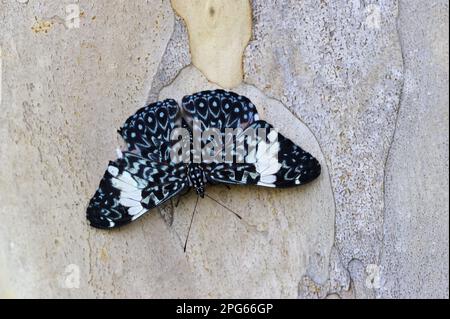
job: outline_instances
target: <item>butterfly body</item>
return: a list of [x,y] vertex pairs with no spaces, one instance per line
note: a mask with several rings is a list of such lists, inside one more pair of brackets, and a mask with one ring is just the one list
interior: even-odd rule
[[[139,110],[127,120],[119,132],[129,148],[115,161],[110,163],[98,188],[87,209],[87,217],[93,227],[108,229],[123,226],[137,219],[148,211],[193,188],[199,197],[205,196],[205,184],[255,185],[282,188],[303,185],[317,178],[321,171],[320,165],[314,157],[287,138],[280,134],[267,122],[260,120],[256,108],[248,98],[221,90],[198,92],[183,98],[181,107],[172,99],[154,103]],[[174,133],[185,130],[185,138],[174,138]],[[181,146],[178,153],[173,150]],[[226,130],[230,130],[234,133],[229,135]]]
[[188,167],[188,177],[190,185],[190,186],[194,188],[196,192],[196,194],[202,198],[204,198],[205,188],[205,187],[207,181],[204,172],[204,168],[200,165],[202,164],[189,164]]

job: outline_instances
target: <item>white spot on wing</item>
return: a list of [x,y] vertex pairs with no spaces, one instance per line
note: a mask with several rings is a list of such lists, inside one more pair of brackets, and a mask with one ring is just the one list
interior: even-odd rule
[[108,171],[112,176],[117,177],[118,173],[119,175],[119,170],[118,168],[113,166],[109,166],[108,169]]
[[120,180],[132,186],[137,187],[138,185],[138,184],[132,177],[130,173],[126,172],[125,172],[117,178],[121,179]]
[[146,210],[140,205],[138,206],[132,207],[128,209],[128,214],[132,216],[135,216],[136,218],[144,213],[145,213]]
[[122,159],[123,158],[123,154],[121,150],[119,149],[121,148],[117,148],[116,151],[116,152],[118,159]]
[[266,187],[275,188],[275,185],[273,184],[267,184],[262,182],[258,182],[257,185]]
[[142,199],[141,193],[142,194],[140,190],[137,190],[133,192],[128,192],[122,191],[120,196],[126,198],[133,199],[131,200],[139,201],[139,203]]
[[277,140],[278,134],[275,130],[273,130],[269,133],[268,137],[269,141],[273,143],[274,142]]
[[260,182],[261,182],[265,184],[272,184],[276,182],[276,176],[274,175],[265,175],[267,176],[262,176],[260,180]]
[[269,134],[268,138],[271,143],[266,143],[265,141],[261,141],[258,145],[258,149],[256,155],[256,162],[255,166],[257,171],[261,176],[261,180],[265,176],[272,175],[276,174],[282,166],[278,161],[278,154],[280,147],[279,143],[273,141],[276,141],[278,135],[274,130]]
[[142,209],[142,206],[140,202],[127,198],[121,197],[120,200],[120,204],[126,207],[141,207]]
[[126,183],[123,181],[116,178],[114,178],[111,180],[112,186],[121,191],[130,192],[132,192],[136,190],[136,187],[131,186],[131,185]]

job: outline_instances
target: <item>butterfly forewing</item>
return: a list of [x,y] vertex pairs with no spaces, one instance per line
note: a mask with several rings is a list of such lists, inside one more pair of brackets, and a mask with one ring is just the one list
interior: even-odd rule
[[[205,166],[206,176],[211,182],[247,185],[256,185],[268,187],[290,187],[305,184],[313,180],[319,176],[321,171],[321,167],[318,161],[310,154],[279,133],[268,123],[264,121],[257,121],[236,137],[236,145],[242,145],[242,140],[246,140],[251,136],[250,141],[246,145],[243,155],[236,150],[232,163],[212,163]],[[254,134],[253,132],[260,132],[264,134]],[[254,148],[249,144],[255,144]],[[247,133],[251,130],[252,134]]]
[[99,228],[109,228],[118,227],[137,219],[150,209],[158,206],[188,187],[186,176],[186,169],[184,165],[166,165],[159,162],[154,162],[146,159],[139,155],[125,151],[122,158],[110,163],[107,169],[96,193],[90,202],[87,211],[87,217],[93,226]]
[[121,158],[110,163],[98,188],[87,209],[87,217],[92,226],[99,228],[112,228],[121,226],[138,218],[151,209],[160,205],[189,187],[186,168],[183,164],[171,161],[170,150],[172,145],[171,134],[174,129],[187,126],[182,118],[178,104],[173,100],[167,100],[162,102],[158,102],[141,109],[127,120],[119,132],[128,145],[128,150],[122,153]]

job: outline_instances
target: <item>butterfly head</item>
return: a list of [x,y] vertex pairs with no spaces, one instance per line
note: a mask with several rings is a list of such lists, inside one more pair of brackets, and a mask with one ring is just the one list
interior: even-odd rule
[[205,177],[204,172],[200,165],[196,164],[191,164],[189,167],[189,175],[188,173],[190,183],[191,185],[195,190],[198,196],[204,198],[205,188]]

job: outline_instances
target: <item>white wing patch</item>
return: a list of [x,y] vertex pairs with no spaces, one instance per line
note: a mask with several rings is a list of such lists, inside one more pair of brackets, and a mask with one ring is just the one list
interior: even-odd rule
[[137,181],[127,172],[120,173],[118,168],[114,166],[108,166],[108,172],[114,177],[111,182],[113,187],[114,187],[120,191],[120,195],[119,200],[120,204],[126,208],[129,215],[133,216],[133,220],[139,217],[147,211],[141,204],[142,198],[142,193],[141,189],[145,187],[141,178],[140,183]]
[[117,177],[119,173],[119,169],[117,167],[113,166],[109,166],[108,169],[108,171],[112,176]]
[[277,142],[278,133],[273,129],[267,137],[269,142],[262,141],[258,144],[258,148],[256,154],[256,162],[255,164],[256,170],[260,175],[260,180],[257,184],[261,186],[271,187],[275,187],[276,175],[282,166],[282,165],[278,160],[278,154],[280,149],[280,145],[278,141]]
[[116,149],[116,154],[118,159],[122,159],[123,158],[123,154],[122,150],[118,147]]

